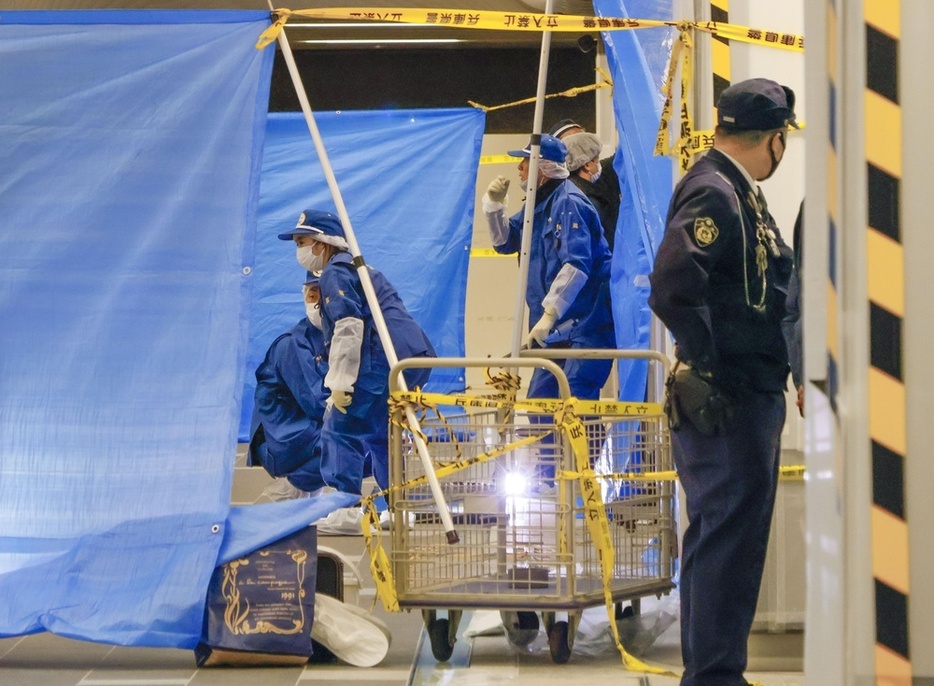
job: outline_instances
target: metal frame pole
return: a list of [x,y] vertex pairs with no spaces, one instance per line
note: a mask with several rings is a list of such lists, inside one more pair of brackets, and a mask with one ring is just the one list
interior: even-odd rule
[[[278,41],[324,172],[325,177],[343,227],[357,273],[360,279],[381,342],[391,369],[399,362],[365,263],[362,256],[344,203],[300,76],[284,28],[278,35]],[[433,468],[427,446],[421,437],[418,420],[413,409],[406,406],[406,418],[413,429],[413,437],[447,536],[448,543],[455,543],[459,540],[438,480]],[[405,380],[400,375],[399,386],[404,392],[408,390]]]
[[[530,252],[532,237],[532,227],[537,193],[538,167],[540,156],[540,141],[551,39],[551,31],[543,30],[535,105],[533,117],[533,133],[531,139],[531,151],[527,194],[525,204],[519,261],[519,275],[518,292],[511,353],[513,357],[518,357],[525,335],[523,324],[525,312],[525,296],[528,280],[528,257]],[[553,10],[554,0],[546,0],[545,14],[552,14]]]

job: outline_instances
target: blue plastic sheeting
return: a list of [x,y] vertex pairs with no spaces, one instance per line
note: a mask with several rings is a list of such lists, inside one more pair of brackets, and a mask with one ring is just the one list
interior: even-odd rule
[[[464,357],[464,312],[478,164],[485,120],[483,111],[468,109],[323,112],[314,115],[365,262],[382,271],[397,289],[407,308],[427,333],[439,356]],[[307,208],[336,211],[306,121],[300,113],[269,114],[262,168],[261,190],[253,269],[254,297],[248,315],[251,328],[240,427],[240,441],[248,440],[256,370],[273,340],[305,315],[301,289],[306,273],[295,260],[295,243],[277,240],[277,234],[294,227],[300,213]],[[427,390],[442,392],[464,389],[464,369],[435,369]]]
[[[619,143],[614,165],[620,179],[622,199],[615,239],[611,284],[617,347],[621,349],[645,349],[649,347],[651,313],[647,304],[649,289],[648,277],[664,230],[664,223],[672,188],[672,165],[668,158],[654,156],[654,146],[663,103],[661,90],[671,50],[674,30],[667,27],[603,32],[614,89],[614,103]],[[594,7],[598,16],[669,20],[672,16],[671,0],[595,0]],[[619,360],[620,399],[641,400],[646,394],[647,361]]]
[[332,492],[310,498],[231,508],[228,517],[228,532],[225,536],[218,555],[217,566],[221,565],[246,555],[284,537],[340,508],[347,507],[359,502],[360,496],[338,492]]
[[260,165],[273,52],[254,50],[255,39],[269,23],[267,12],[92,12],[0,13],[0,256],[0,379],[0,636],[51,630],[59,635],[118,644],[193,647],[200,633],[207,585],[225,537],[246,345],[243,313],[249,282],[242,270],[250,262]]

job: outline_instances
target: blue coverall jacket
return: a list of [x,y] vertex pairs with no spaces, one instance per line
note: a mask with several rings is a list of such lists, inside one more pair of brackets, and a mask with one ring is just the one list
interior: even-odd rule
[[278,337],[271,345],[263,362],[256,370],[257,385],[254,396],[254,408],[251,423],[250,464],[260,464],[273,476],[301,477],[301,471],[310,467],[317,474],[317,467],[308,463],[318,459],[318,443],[327,394],[323,382],[327,369],[324,334],[313,326],[304,316],[292,329]]
[[[531,323],[537,322],[544,312],[542,302],[563,265],[569,263],[588,276],[587,281],[567,310],[555,324],[554,329],[570,331],[566,341],[576,348],[609,348],[615,345],[608,287],[611,257],[597,210],[580,189],[570,180],[548,180],[538,189],[536,206],[533,219],[526,298]],[[509,237],[505,243],[494,248],[500,254],[513,254],[520,250],[525,208],[509,219]]]
[[[347,411],[360,417],[369,413],[371,402],[385,393],[388,385],[389,365],[377,332],[365,294],[350,253],[340,252],[332,257],[322,272],[320,283],[323,324],[325,339],[330,342],[336,322],[346,317],[353,317],[364,321],[364,332],[360,355],[359,371],[353,390],[354,400]],[[435,356],[434,348],[424,332],[408,311],[395,289],[381,272],[368,266],[369,274],[398,358]],[[406,372],[406,380],[411,388],[424,385],[431,370],[419,369]]]

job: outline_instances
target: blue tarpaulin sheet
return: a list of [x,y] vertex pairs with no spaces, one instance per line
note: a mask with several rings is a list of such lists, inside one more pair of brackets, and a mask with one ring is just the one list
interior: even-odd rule
[[[654,146],[663,103],[661,91],[671,50],[674,30],[666,26],[643,29],[603,32],[614,87],[613,100],[619,143],[614,162],[620,181],[622,198],[616,232],[611,280],[617,347],[621,349],[645,349],[649,347],[651,313],[647,304],[649,289],[648,278],[662,234],[672,187],[672,166],[669,158],[654,156]],[[595,0],[594,7],[598,16],[672,20],[672,0]],[[620,399],[641,400],[646,394],[647,362],[621,359],[618,364]]]
[[253,43],[269,21],[267,12],[94,12],[0,13],[0,291],[0,636],[51,630],[59,635],[119,644],[192,647],[200,632],[207,585],[225,538],[246,347],[243,317],[251,285],[242,268],[250,261],[273,51],[256,51]]
[[[0,244],[5,259],[0,266],[0,379],[0,636],[50,631],[66,636],[126,645],[193,647],[200,633],[207,584],[214,566],[271,542],[355,499],[338,493],[319,499],[229,509],[233,459],[241,416],[249,416],[253,390],[240,406],[244,385],[270,342],[303,314],[299,290],[304,274],[294,259],[294,246],[274,238],[307,207],[333,208],[304,120],[294,114],[266,115],[273,50],[255,51],[254,42],[269,20],[267,12],[89,12],[14,12],[0,14],[0,158],[6,173],[0,183]],[[462,356],[464,299],[476,170],[485,117],[475,109],[445,111],[323,114],[320,123],[365,258],[386,273],[442,355]],[[435,381],[438,391],[463,386],[463,371],[445,370]]]
[[[0,631],[0,636],[52,631],[63,636],[126,645],[193,647],[200,635],[207,584],[215,565],[269,543],[347,502],[338,497],[230,509],[234,449],[250,404],[250,377],[270,341],[301,317],[301,273],[292,246],[273,237],[308,207],[333,209],[306,129],[298,116],[266,114],[273,50],[255,51],[254,41],[270,21],[266,11],[0,12],[0,256]],[[365,258],[389,277],[442,355],[463,355],[463,303],[483,114],[472,110],[321,114],[319,124]],[[642,173],[643,131],[625,117],[647,121],[647,111],[629,112],[617,86],[617,114],[625,141],[615,164],[643,218],[620,223],[620,237],[641,231],[646,261],[654,254],[656,189]],[[432,379],[438,391],[462,386],[462,371],[448,370]],[[613,53],[615,79],[622,85],[621,64],[639,53],[629,44]],[[637,284],[647,267],[633,258],[618,272]]]
[[[464,357],[464,314],[477,168],[485,122],[484,112],[473,108],[458,109],[325,112],[314,115],[364,259],[387,276],[432,342],[439,356]],[[259,211],[253,268],[254,297],[249,312],[243,313],[251,322],[247,368],[252,371],[261,363],[271,342],[305,314],[301,288],[306,273],[295,260],[295,243],[278,240],[276,235],[294,226],[301,212],[308,208],[336,211],[308,127],[301,113],[269,114],[262,168]],[[427,390],[446,392],[464,389],[464,369],[434,369]],[[256,376],[246,374],[240,429],[240,441],[247,441]]]

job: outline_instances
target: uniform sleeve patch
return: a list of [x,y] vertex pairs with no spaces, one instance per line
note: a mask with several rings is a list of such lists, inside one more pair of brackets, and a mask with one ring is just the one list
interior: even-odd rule
[[695,220],[694,225],[694,237],[699,247],[706,247],[710,245],[716,240],[719,235],[719,230],[712,219],[709,217],[700,217]]

